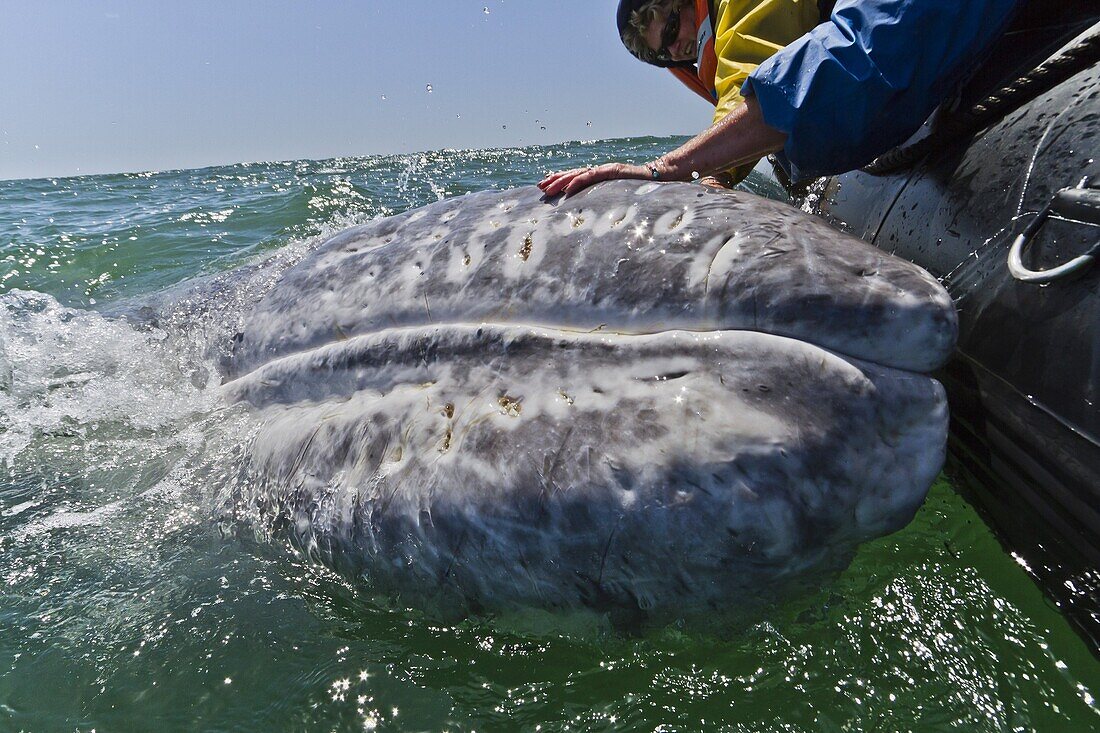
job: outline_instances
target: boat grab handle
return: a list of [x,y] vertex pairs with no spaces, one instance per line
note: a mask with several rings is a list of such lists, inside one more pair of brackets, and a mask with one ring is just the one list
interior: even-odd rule
[[1059,266],[1043,271],[1032,271],[1023,264],[1023,254],[1033,238],[1051,214],[1089,224],[1100,225],[1100,188],[1096,188],[1100,179],[1085,179],[1079,187],[1059,190],[1048,204],[1013,242],[1008,257],[1008,267],[1013,277],[1019,281],[1038,284],[1047,283],[1088,268],[1100,253],[1100,240],[1087,252]]

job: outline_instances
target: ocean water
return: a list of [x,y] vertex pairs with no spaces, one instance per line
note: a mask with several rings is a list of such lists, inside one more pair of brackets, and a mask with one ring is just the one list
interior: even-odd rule
[[250,424],[218,398],[211,352],[226,342],[266,282],[213,308],[192,308],[157,326],[134,327],[112,316],[128,303],[268,257],[288,266],[342,227],[472,191],[533,183],[547,170],[611,159],[646,160],[679,140],[644,138],[514,150],[444,151],[402,156],[231,165],[197,170],[0,182],[0,731],[467,731],[528,730],[767,731],[1100,731],[1100,663],[948,482],[941,478],[911,526],[864,547],[840,577],[730,628],[697,630],[676,625],[628,633],[593,615],[524,614],[446,622],[328,571],[282,545],[237,534],[217,517],[217,488],[239,459]]

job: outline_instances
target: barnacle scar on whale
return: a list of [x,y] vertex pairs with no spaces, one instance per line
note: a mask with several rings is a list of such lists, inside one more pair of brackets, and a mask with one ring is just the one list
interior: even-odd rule
[[341,232],[286,272],[248,317],[225,366],[227,399],[245,404],[261,423],[233,498],[237,512],[267,523],[316,558],[406,597],[489,610],[519,606],[629,608],[676,614],[744,603],[761,589],[804,576],[846,557],[858,543],[897,530],[910,520],[942,465],[948,424],[943,390],[927,373],[947,360],[957,332],[949,296],[927,273],[780,203],[688,185],[624,182],[603,183],[565,201],[544,201],[535,187],[462,196]]

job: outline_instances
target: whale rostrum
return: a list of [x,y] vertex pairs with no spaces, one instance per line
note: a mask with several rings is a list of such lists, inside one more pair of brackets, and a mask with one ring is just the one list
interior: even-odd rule
[[404,597],[480,610],[522,606],[626,608],[671,615],[743,603],[762,590],[842,563],[858,543],[892,532],[910,521],[943,463],[948,419],[943,389],[925,373],[947,361],[958,329],[952,303],[927,273],[787,206],[744,193],[711,191],[696,185],[619,181],[599,185],[567,200],[544,201],[535,187],[463,196],[345,230],[287,271],[249,314],[225,364],[227,399],[244,404],[259,423],[231,501],[235,513],[286,537],[313,557]]

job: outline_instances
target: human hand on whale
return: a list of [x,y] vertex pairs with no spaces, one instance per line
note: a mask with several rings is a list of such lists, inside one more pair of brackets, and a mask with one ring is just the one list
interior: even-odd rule
[[599,182],[620,179],[649,179],[663,181],[687,181],[700,176],[709,176],[758,159],[781,149],[786,141],[786,134],[766,123],[755,99],[750,97],[727,116],[702,133],[670,153],[644,165],[610,163],[588,168],[577,168],[548,174],[537,186],[549,198],[563,194],[568,197]]

